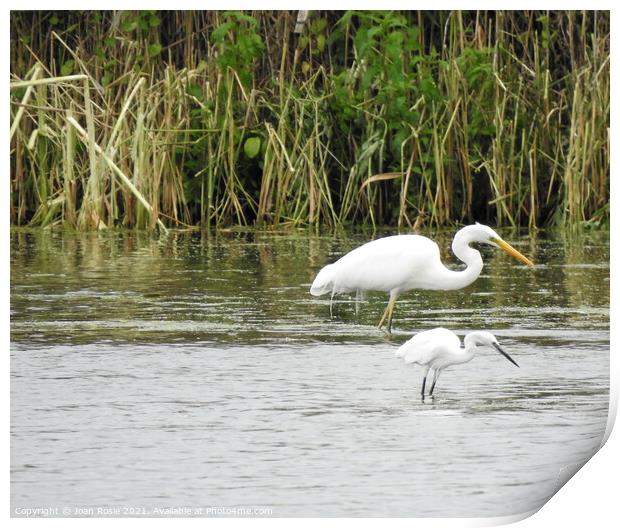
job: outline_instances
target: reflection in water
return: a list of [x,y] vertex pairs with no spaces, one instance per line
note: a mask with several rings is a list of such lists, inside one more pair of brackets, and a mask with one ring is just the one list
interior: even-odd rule
[[[13,507],[60,506],[266,506],[276,515],[431,516],[492,516],[522,512],[540,506],[558,486],[560,472],[590,457],[599,445],[605,428],[609,391],[609,244],[607,233],[577,237],[544,233],[533,240],[506,235],[506,239],[537,263],[529,270],[490,248],[481,248],[486,265],[481,277],[465,290],[446,292],[411,292],[401,297],[391,339],[374,327],[385,306],[384,294],[370,294],[356,318],[353,298],[340,297],[330,321],[327,298],[312,298],[307,291],[317,270],[368,239],[368,234],[312,235],[305,232],[269,233],[173,233],[163,242],[142,233],[68,233],[15,231],[11,238],[11,455]],[[441,325],[462,334],[475,329],[490,329],[521,366],[518,370],[491,351],[456,370],[443,372],[436,399],[419,402],[420,371],[393,358],[396,348],[416,331]],[[446,263],[455,265],[450,249],[452,232],[435,234]]]

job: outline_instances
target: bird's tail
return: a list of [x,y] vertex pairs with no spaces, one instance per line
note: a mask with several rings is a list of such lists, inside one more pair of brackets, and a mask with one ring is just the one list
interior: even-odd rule
[[310,293],[314,296],[319,296],[333,291],[334,283],[334,274],[335,272],[333,264],[329,264],[320,270],[313,282],[310,289]]
[[406,364],[415,363],[419,362],[419,355],[415,349],[411,345],[408,341],[398,348],[396,352],[395,351],[395,356],[403,359]]
[[395,355],[397,357],[403,358],[404,357],[406,353],[406,349],[405,345],[402,345],[396,350]]

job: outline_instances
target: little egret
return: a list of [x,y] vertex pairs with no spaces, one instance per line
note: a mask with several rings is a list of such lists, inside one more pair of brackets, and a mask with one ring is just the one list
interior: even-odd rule
[[483,261],[479,251],[469,246],[473,243],[483,243],[498,247],[516,259],[529,266],[533,266],[532,262],[506,242],[490,227],[476,223],[462,228],[456,234],[453,240],[452,249],[456,257],[468,266],[462,271],[454,271],[447,268],[442,264],[438,245],[428,238],[418,235],[399,235],[382,238],[369,242],[351,251],[335,262],[322,268],[316,276],[309,292],[316,297],[330,292],[332,301],[335,294],[357,292],[358,298],[362,291],[378,291],[389,292],[390,296],[388,304],[378,325],[380,330],[386,321],[390,333],[396,300],[401,293],[414,289],[449,290],[464,288],[477,279],[483,269]]
[[421,391],[422,401],[424,401],[426,381],[429,370],[433,369],[433,379],[429,395],[432,396],[437,381],[442,370],[449,366],[466,363],[473,359],[480,347],[492,347],[515,365],[519,366],[500,346],[494,335],[488,332],[478,331],[468,333],[464,339],[464,348],[461,348],[461,342],[456,334],[446,328],[436,328],[431,330],[421,332],[415,335],[401,346],[396,352],[396,357],[402,357],[407,364],[415,363],[425,367]]

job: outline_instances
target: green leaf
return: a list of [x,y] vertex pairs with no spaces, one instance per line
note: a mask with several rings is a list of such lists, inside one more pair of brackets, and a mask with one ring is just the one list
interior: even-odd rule
[[229,22],[220,25],[214,30],[212,31],[211,36],[211,40],[214,42],[222,42],[226,36],[228,32],[233,26],[233,24]]
[[135,30],[137,26],[136,22],[133,20],[129,19],[121,23],[120,27],[122,31],[127,32],[131,32]]
[[244,152],[247,157],[251,159],[257,156],[260,150],[261,145],[261,141],[259,137],[254,136],[247,139],[244,144]]
[[327,20],[324,18],[319,18],[315,20],[315,24],[314,29],[317,33],[322,31],[326,28],[327,24]]
[[150,57],[155,57],[161,53],[162,47],[160,43],[153,43],[155,44],[151,44],[148,48],[148,52]]
[[69,75],[74,72],[75,61],[73,60],[69,60],[62,64],[61,69],[61,76],[65,76]]
[[195,84],[189,84],[187,87],[187,93],[192,96],[200,100],[202,97],[202,91],[201,87]]

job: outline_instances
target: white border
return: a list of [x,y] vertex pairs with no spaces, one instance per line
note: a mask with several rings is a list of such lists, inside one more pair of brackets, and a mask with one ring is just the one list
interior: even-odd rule
[[[375,526],[380,523],[395,526],[453,527],[496,526],[523,520],[520,525],[528,528],[562,526],[611,526],[618,519],[616,471],[619,467],[620,437],[617,431],[610,435],[617,412],[618,398],[619,360],[614,356],[619,333],[611,324],[611,391],[610,412],[606,434],[607,443],[561,490],[536,513],[528,512],[516,516],[481,519],[336,519],[317,518],[293,520],[296,526]],[[17,9],[134,9],[142,8],[163,9],[293,9],[313,7],[317,9],[387,9],[428,7],[417,3],[365,1],[339,2],[336,7],[333,2],[240,2],[236,0],[221,2],[179,0],[172,5],[168,2],[143,2],[127,1],[89,2],[87,7],[82,3],[66,1],[58,2],[28,0],[10,7]],[[2,439],[4,484],[2,497],[3,513],[6,519],[10,511],[9,492],[10,460],[9,455],[9,380],[10,375],[9,354],[9,300],[10,290],[9,251],[5,251],[5,257],[2,263],[2,334],[5,344],[3,357],[5,377],[2,411],[3,434]],[[10,119],[8,104],[8,86],[5,84],[6,96],[2,111],[5,115],[3,161],[7,171],[4,185],[0,185],[0,201],[3,213],[0,234],[2,248],[9,249],[8,195],[8,123]],[[48,519],[45,526],[81,525],[85,522],[107,526],[112,522],[166,526],[196,522],[204,523],[206,519]],[[616,321],[618,252],[614,237],[617,233],[618,217],[616,206],[617,186],[612,175],[611,182],[612,220],[611,243],[611,319]],[[592,1],[582,2],[520,2],[519,9],[612,9],[612,29],[615,17],[611,2]],[[516,4],[506,2],[470,2],[441,1],[432,3],[435,9],[514,9]],[[229,519],[211,518],[205,522],[230,526],[290,526],[291,520],[273,518]],[[9,71],[9,10],[4,10],[1,21],[5,43],[5,71]],[[612,59],[612,94],[618,93],[618,79],[616,61]],[[612,106],[612,130],[616,129],[618,121],[614,103]],[[616,34],[612,31],[612,57],[618,48]],[[27,522],[22,519],[10,518],[9,525]],[[619,146],[612,133],[612,152]]]

